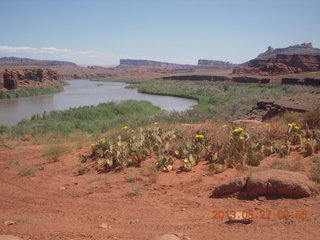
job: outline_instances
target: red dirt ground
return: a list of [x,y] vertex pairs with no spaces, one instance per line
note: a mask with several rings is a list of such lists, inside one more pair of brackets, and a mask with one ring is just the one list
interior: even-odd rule
[[[9,234],[32,240],[80,240],[91,239],[97,240],[116,239],[147,240],[166,233],[181,233],[187,235],[193,240],[238,239],[319,239],[320,229],[319,209],[320,195],[301,199],[283,199],[260,201],[256,200],[250,201],[239,200],[235,198],[214,199],[209,197],[214,187],[225,180],[237,175],[243,174],[242,170],[230,169],[223,173],[215,175],[210,174],[206,165],[200,163],[192,172],[182,173],[173,172],[156,174],[148,173],[148,160],[142,168],[130,168],[120,172],[114,172],[99,174],[93,169],[81,176],[75,176],[80,164],[78,154],[85,153],[89,149],[75,150],[62,155],[56,163],[50,163],[42,154],[43,146],[16,146],[12,148],[0,147],[0,234]],[[226,224],[227,217],[225,213],[222,219],[213,219],[213,211],[223,211],[240,210],[253,210],[255,217],[252,224]],[[296,219],[294,215],[286,219],[279,219],[276,213],[280,210],[298,211],[307,210],[307,219]],[[8,166],[15,161],[19,161],[20,166],[26,165],[38,168],[34,176],[20,176],[18,172],[19,166]],[[261,210],[271,210],[271,215],[269,219],[259,219]],[[14,220],[16,224],[7,226],[3,221]],[[302,158],[303,164],[307,166],[311,158]],[[126,179],[137,177],[142,178],[135,182],[130,182]],[[263,165],[268,165],[275,157],[264,160]],[[101,223],[107,223],[111,228],[100,228]],[[155,179],[155,183],[147,184]],[[298,157],[294,155],[287,159]]]

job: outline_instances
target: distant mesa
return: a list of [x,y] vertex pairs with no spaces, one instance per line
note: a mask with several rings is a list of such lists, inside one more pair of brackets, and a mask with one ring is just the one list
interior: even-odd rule
[[117,68],[135,68],[152,70],[159,70],[178,73],[179,72],[194,72],[198,70],[205,69],[215,70],[218,69],[227,69],[236,66],[232,64],[232,63],[214,60],[208,60],[202,59],[198,60],[198,65],[184,64],[180,64],[164,62],[159,61],[147,60],[125,59],[120,59],[120,64]]
[[199,59],[198,62],[198,66],[203,66],[207,67],[205,66],[214,67],[230,67],[235,66],[232,63],[223,61],[213,60]]
[[182,64],[178,64],[165,62],[149,60],[145,60],[127,59],[120,59],[120,63],[119,67],[146,67],[165,68],[192,68],[196,66],[194,65]]
[[0,59],[0,66],[39,66],[43,67],[52,66],[77,66],[75,63],[66,61],[46,60],[38,60],[26,58],[10,57],[3,57],[1,58]]

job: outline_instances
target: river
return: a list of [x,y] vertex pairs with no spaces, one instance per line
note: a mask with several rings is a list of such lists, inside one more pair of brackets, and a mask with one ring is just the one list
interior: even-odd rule
[[53,111],[54,110],[65,110],[76,107],[85,106],[96,105],[100,103],[111,102],[111,101],[118,102],[131,99],[136,100],[143,100],[148,101],[164,110],[171,111],[184,111],[190,109],[193,105],[197,104],[197,100],[175,97],[154,95],[138,93],[137,90],[126,89],[127,84],[118,82],[100,82],[85,80],[68,80],[69,85],[64,87],[64,91],[59,93],[46,95],[0,100],[0,125],[3,124],[10,126],[17,124],[21,120],[30,118],[34,114]]

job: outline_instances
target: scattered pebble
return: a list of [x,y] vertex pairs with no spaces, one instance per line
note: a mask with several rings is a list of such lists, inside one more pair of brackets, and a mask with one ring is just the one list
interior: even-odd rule
[[258,199],[259,201],[263,201],[267,200],[266,196],[259,196]]
[[10,221],[5,221],[4,224],[7,225],[7,226],[16,224],[16,222],[12,220],[8,220]]
[[109,224],[105,223],[101,223],[99,227],[102,228],[107,229],[111,229],[111,226]]
[[59,188],[61,189],[60,190],[62,191],[66,189],[64,186]]
[[129,221],[129,224],[135,224],[139,222],[139,219],[133,219]]

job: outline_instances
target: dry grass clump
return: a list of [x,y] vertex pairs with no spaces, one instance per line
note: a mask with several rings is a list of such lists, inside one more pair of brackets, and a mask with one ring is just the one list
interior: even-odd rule
[[45,146],[43,149],[43,156],[47,157],[48,158],[50,162],[57,162],[60,156],[64,153],[69,150],[68,146],[67,146],[63,144],[52,144]]
[[306,126],[312,128],[320,128],[320,106],[312,111],[308,112],[303,115],[303,119],[305,123]]

